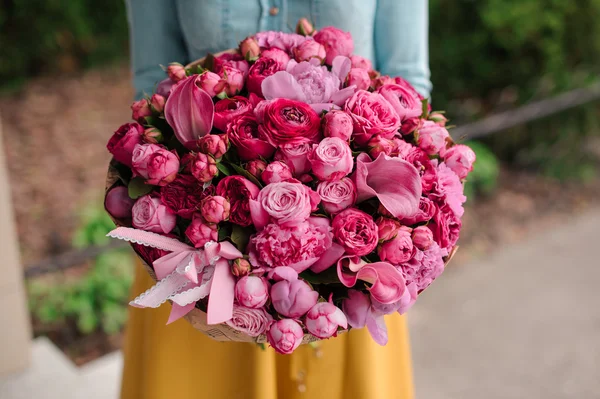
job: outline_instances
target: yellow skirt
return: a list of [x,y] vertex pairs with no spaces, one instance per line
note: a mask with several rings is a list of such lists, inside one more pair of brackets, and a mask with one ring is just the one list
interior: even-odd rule
[[[302,345],[291,355],[278,355],[270,348],[264,350],[253,344],[216,342],[193,328],[183,319],[166,327],[170,306],[166,304],[157,309],[130,309],[124,348],[124,366],[121,395],[122,399],[308,399],[410,399],[414,397],[408,335],[405,318],[397,315],[387,317],[389,340],[387,346],[381,347],[372,341],[366,329],[354,330],[335,338],[319,342],[318,346]],[[139,294],[151,286],[153,282],[138,261],[133,293]]]

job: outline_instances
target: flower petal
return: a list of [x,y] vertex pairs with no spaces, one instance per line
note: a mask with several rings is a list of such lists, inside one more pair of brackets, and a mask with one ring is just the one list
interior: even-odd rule
[[306,102],[306,97],[301,87],[292,74],[285,71],[280,71],[264,79],[261,85],[262,92],[265,99],[270,100],[278,98],[283,98],[305,102]]
[[339,78],[341,82],[344,82],[351,68],[351,62],[350,58],[343,56],[336,56],[332,62],[332,72]]
[[397,270],[394,266],[386,262],[368,263],[360,268],[356,273],[345,269],[344,261],[350,257],[345,257],[338,261],[338,276],[343,285],[347,287],[352,287],[356,284],[357,280],[363,280],[373,285],[369,288],[372,298],[383,304],[391,304],[401,299],[406,290],[406,282],[401,272]]
[[348,298],[343,301],[342,305],[343,311],[346,316],[349,325],[354,328],[362,328],[366,325],[369,314],[370,313],[371,303],[369,296],[361,291],[355,290],[348,290]]
[[253,223],[255,227],[258,231],[262,230],[269,222],[269,216],[260,203],[261,202],[251,199],[249,201],[249,207]]
[[349,98],[354,94],[357,88],[355,84],[351,86],[347,87],[338,91],[331,96],[330,101],[337,105],[341,107],[346,101]]
[[376,343],[382,346],[386,345],[388,341],[387,327],[383,315],[376,315],[371,312],[368,313],[366,324],[367,328],[371,336]]
[[327,250],[325,252],[318,261],[311,266],[311,271],[316,273],[320,273],[327,269],[331,266],[335,264],[343,255],[345,251],[344,247],[334,242],[331,247]]

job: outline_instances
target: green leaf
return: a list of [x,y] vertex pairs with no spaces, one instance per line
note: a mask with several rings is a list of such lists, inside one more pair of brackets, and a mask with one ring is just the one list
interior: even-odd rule
[[262,188],[263,187],[256,177],[246,170],[238,165],[234,164],[229,164],[231,167],[236,173],[245,177],[256,185],[260,188]]
[[308,269],[301,273],[300,272],[300,277],[312,284],[330,284],[341,283],[337,274],[337,268],[334,266],[332,266],[320,273],[315,273]]
[[422,118],[427,118],[428,114],[428,99],[424,99],[420,102],[422,102]]
[[154,186],[145,183],[144,179],[138,176],[134,178],[129,182],[128,189],[129,198],[136,199],[151,192],[153,190]]
[[251,233],[250,229],[234,224],[232,227],[231,237],[231,241],[235,244],[239,251],[245,252]]
[[218,236],[218,242],[223,241],[231,237],[232,229],[231,224],[223,224],[219,227]]
[[230,176],[231,174],[230,170],[228,169],[226,165],[220,162],[218,164],[217,162],[217,167],[220,172],[226,176]]

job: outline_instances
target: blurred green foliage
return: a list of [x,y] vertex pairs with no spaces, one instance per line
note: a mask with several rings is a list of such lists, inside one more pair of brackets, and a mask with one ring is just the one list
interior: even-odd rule
[[473,170],[468,176],[465,186],[464,192],[470,202],[482,196],[489,195],[493,193],[497,185],[498,176],[500,170],[498,160],[492,151],[483,143],[474,141],[465,143],[475,152],[477,158]]
[[[126,306],[133,277],[131,252],[124,249],[107,251],[98,256],[87,273],[78,279],[65,279],[59,282],[46,279],[33,280],[29,284],[29,303],[32,314],[42,323],[52,325],[61,324],[67,321],[74,321],[80,333],[88,334],[100,329],[108,334],[114,334],[120,331],[124,325],[127,315]],[[90,207],[84,211],[82,225],[74,234],[73,245],[78,248],[84,248],[88,246],[105,244],[108,239],[106,235],[115,226],[102,207]]]

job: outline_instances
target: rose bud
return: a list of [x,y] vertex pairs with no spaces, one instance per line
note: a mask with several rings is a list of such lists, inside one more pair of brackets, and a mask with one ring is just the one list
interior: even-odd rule
[[131,105],[132,115],[132,119],[142,124],[146,124],[145,118],[152,115],[152,111],[148,102],[146,99],[142,99],[135,102]]
[[167,100],[169,96],[172,88],[174,85],[176,83],[169,78],[167,78],[163,80],[157,85],[156,92],[157,94],[163,96]]
[[310,161],[308,159],[308,154],[313,151],[312,145],[308,143],[297,145],[285,145],[280,147],[275,154],[274,159],[286,163],[290,168],[292,170],[295,177],[299,178],[310,171],[311,167]]
[[227,96],[231,97],[236,95],[243,89],[245,80],[244,73],[240,70],[230,65],[226,64],[222,66],[221,79],[225,84],[223,89]]
[[268,301],[268,285],[266,279],[252,275],[247,275],[238,280],[235,286],[235,297],[240,305],[250,308],[260,308]]
[[267,165],[264,171],[261,176],[264,183],[267,184],[282,182],[287,181],[292,179],[292,172],[288,165],[283,162],[279,161],[275,161]]
[[351,34],[334,27],[326,27],[318,31],[314,36],[314,40],[324,45],[326,50],[326,62],[328,65],[332,65],[333,59],[338,56],[343,56],[347,57],[351,56],[354,50],[354,46]]
[[222,92],[224,88],[224,86],[220,76],[214,72],[208,71],[204,71],[200,76],[198,80],[198,86],[202,89],[212,97],[216,96]]
[[167,73],[170,79],[175,82],[178,82],[186,78],[186,71],[183,65],[182,65],[178,63],[170,63],[168,67],[167,68]]
[[306,315],[305,320],[305,326],[310,333],[318,338],[325,339],[336,335],[339,326],[344,329],[347,329],[348,325],[347,319],[342,310],[337,307],[332,303],[326,302],[320,302],[311,308]]
[[163,137],[162,132],[158,129],[154,127],[150,127],[146,129],[145,128],[143,135],[143,139],[145,143],[152,144],[157,144],[163,141]]
[[190,165],[190,170],[192,175],[201,182],[206,183],[210,181],[217,175],[218,171],[216,160],[212,156],[201,153],[196,153],[192,158]]
[[132,159],[132,168],[135,173],[146,179],[147,184],[163,186],[175,180],[180,167],[179,158],[176,152],[172,152],[161,146],[154,144],[139,144],[135,147]]
[[354,162],[352,152],[347,142],[337,137],[328,137],[321,141],[308,156],[310,162],[312,167],[313,174],[321,181],[326,180],[331,181],[338,180],[347,175],[353,170]]
[[316,191],[319,195],[321,199],[321,203],[325,211],[331,215],[336,214],[347,208],[352,206],[356,203],[357,194],[355,185],[349,177],[345,177],[339,180],[330,182],[328,181],[320,182]]
[[316,304],[318,300],[319,294],[310,287],[307,283],[302,280],[291,280],[293,281],[282,280],[273,285],[270,293],[273,306],[277,312],[287,317],[297,318],[302,316]]
[[281,68],[285,69],[290,60],[290,56],[284,51],[278,48],[273,47],[262,51],[261,58],[266,58],[274,60],[279,66]]
[[221,196],[210,196],[202,200],[200,207],[201,213],[205,220],[209,223],[220,223],[221,221],[225,221],[229,218],[230,210],[230,204],[228,200]]
[[277,353],[284,354],[291,354],[302,342],[304,334],[302,328],[299,323],[291,319],[283,319],[272,323],[268,330],[266,335],[269,343],[275,350]]
[[357,90],[368,90],[371,84],[371,80],[367,70],[360,68],[352,68],[348,74],[346,81],[346,86],[352,86],[352,85],[356,86]]
[[132,207],[132,224],[135,228],[151,232],[168,234],[170,232],[175,228],[176,222],[176,214],[162,203],[160,199],[149,195],[146,195],[139,198]]
[[193,218],[191,223],[186,230],[185,234],[192,243],[195,248],[202,248],[207,242],[218,241],[218,230],[217,225],[213,224],[208,224],[200,215],[196,214]]
[[337,137],[345,141],[349,141],[353,131],[353,122],[351,117],[346,112],[339,110],[332,110],[334,111],[327,112],[323,118],[323,133],[325,137]]
[[[351,63],[351,67],[354,68],[360,68],[368,71],[372,71],[372,62],[368,59],[358,55],[353,55],[350,57]],[[369,74],[369,79],[371,79],[371,77]]]
[[153,111],[159,114],[163,112],[166,99],[161,95],[157,94],[153,94],[150,100],[150,104]]
[[298,22],[296,28],[296,33],[306,36],[312,36],[315,31],[315,30],[311,22],[306,18],[301,18]]
[[267,165],[265,161],[261,160],[252,160],[245,165],[245,169],[251,174],[258,179],[260,179],[262,174],[266,168]]
[[446,145],[446,140],[450,137],[448,131],[444,128],[431,121],[425,121],[416,136],[416,142],[419,147],[429,155],[437,155]]
[[250,272],[251,268],[249,261],[243,258],[237,258],[239,259],[235,259],[232,263],[231,270],[233,275],[237,277],[242,277],[246,275]]
[[434,112],[429,115],[429,119],[441,127],[445,127],[448,120],[442,112],[436,112],[438,111]]
[[282,70],[283,68],[282,64],[278,61],[272,58],[263,56],[256,61],[249,70],[247,82],[247,88],[250,93],[263,97],[262,90],[262,82],[268,77],[273,75],[277,72]]
[[252,61],[256,60],[260,54],[260,48],[256,40],[252,37],[248,37],[242,41],[239,46],[240,52],[247,60]]
[[411,144],[400,138],[396,137],[392,139],[394,146],[392,153],[389,155],[398,157],[404,159],[412,152],[415,147]]
[[476,155],[472,149],[466,145],[460,144],[451,147],[443,152],[444,163],[462,179],[466,178],[469,172],[473,171],[473,165],[476,160]]
[[296,61],[300,62],[305,61],[313,63],[319,65],[323,63],[326,56],[325,47],[321,44],[313,40],[307,40],[302,43],[298,46],[293,49],[294,56]]
[[104,205],[107,212],[115,219],[128,219],[132,217],[132,208],[136,200],[131,199],[128,194],[128,188],[124,186],[118,186],[111,189],[106,195]]
[[385,138],[380,135],[377,135],[371,138],[367,144],[369,150],[369,154],[373,159],[377,159],[380,154],[390,155],[393,151],[395,146],[393,141]]
[[376,222],[378,230],[379,240],[381,242],[386,242],[391,240],[395,238],[401,226],[400,222],[394,219],[384,217],[380,217]]
[[411,234],[412,229],[402,226],[397,230],[397,234],[392,240],[388,241],[381,246],[378,251],[378,254],[381,260],[389,262],[395,265],[399,265],[408,261],[415,255]]
[[197,144],[200,151],[201,152],[208,155],[212,155],[215,159],[219,159],[227,152],[228,142],[226,135],[210,134],[199,139]]
[[132,157],[134,149],[138,144],[142,144],[144,129],[139,123],[128,123],[121,126],[113,135],[107,144],[107,149],[113,156],[115,160],[127,166],[132,167]]
[[433,242],[433,233],[428,227],[424,226],[418,226],[413,230],[412,237],[414,246],[419,249],[425,251],[430,247]]

